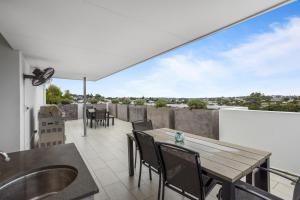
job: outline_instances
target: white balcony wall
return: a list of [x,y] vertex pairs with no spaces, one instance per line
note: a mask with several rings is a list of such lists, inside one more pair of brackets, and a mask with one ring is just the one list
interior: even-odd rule
[[259,111],[233,110],[225,109],[220,111],[219,120],[220,136],[220,140],[268,151],[272,152],[271,160],[271,166],[277,168],[289,171],[300,175],[300,160],[298,154],[300,151],[300,113],[278,112]]
[[22,109],[20,100],[21,94],[21,83],[20,79],[21,67],[19,58],[20,54],[18,51],[13,50],[2,36],[0,33],[0,101],[1,105],[0,114],[0,150],[7,151],[7,152],[18,151],[20,148],[20,139],[19,135],[21,130],[23,130],[22,121],[20,114]]

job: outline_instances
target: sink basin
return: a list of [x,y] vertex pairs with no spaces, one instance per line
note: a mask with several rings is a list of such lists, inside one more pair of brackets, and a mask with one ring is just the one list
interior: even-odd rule
[[53,166],[37,170],[34,171],[19,177],[12,180],[0,187],[0,199],[14,200],[18,199],[19,200],[37,200],[44,199],[48,197],[56,194],[61,191],[69,185],[74,181],[78,173],[76,169],[70,166]]

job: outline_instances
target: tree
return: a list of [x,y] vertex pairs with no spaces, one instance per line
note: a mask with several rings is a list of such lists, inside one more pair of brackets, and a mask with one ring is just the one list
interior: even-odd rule
[[163,99],[159,99],[155,102],[155,106],[158,108],[159,107],[166,107],[168,102],[166,101],[168,100]]
[[145,104],[145,100],[143,99],[137,99],[134,101],[134,105],[144,105]]
[[127,105],[131,104],[131,100],[128,98],[122,98],[121,101],[122,104],[127,104]]
[[192,109],[206,109],[207,107],[207,102],[204,101],[199,99],[190,99],[187,104],[188,104],[189,108]]
[[262,100],[263,100],[265,96],[264,95],[264,94],[258,92],[254,92],[252,93],[246,98],[248,106],[249,109],[252,110],[256,110],[260,109]]
[[111,100],[111,103],[116,104],[117,104],[121,101],[117,98],[115,98]]
[[291,99],[289,97],[285,97],[284,96],[283,101],[289,101]]
[[69,90],[66,90],[63,96],[63,98],[69,100],[73,101],[73,97]]
[[94,98],[99,102],[100,101],[102,102],[106,99],[104,97],[99,94],[96,94]]
[[94,97],[92,98],[91,98],[87,101],[89,101],[89,103],[93,104],[97,104],[98,102],[98,100]]
[[60,88],[55,85],[51,84],[47,89],[46,92],[46,103],[49,104],[57,104],[61,103],[62,97],[62,93],[60,89]]
[[220,97],[222,98],[217,98],[217,104],[220,105],[227,105],[231,102],[229,100],[224,98],[225,97]]
[[46,103],[49,104],[69,104],[73,102],[73,97],[69,90],[66,90],[64,94],[63,94],[61,90],[58,86],[52,84],[47,88],[46,93]]

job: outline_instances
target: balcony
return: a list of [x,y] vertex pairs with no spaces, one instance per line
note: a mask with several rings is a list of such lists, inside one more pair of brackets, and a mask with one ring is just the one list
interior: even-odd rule
[[[66,121],[66,131],[67,143],[75,143],[95,180],[99,188],[100,192],[96,194],[95,199],[128,199],[132,200],[151,199],[156,199],[157,195],[158,181],[158,176],[153,174],[153,181],[149,180],[148,170],[143,170],[141,188],[137,188],[138,178],[137,172],[134,177],[129,177],[128,172],[128,162],[127,141],[126,134],[132,131],[131,123],[116,119],[115,121],[115,125],[105,128],[101,126],[96,129],[92,128],[88,128],[88,137],[82,137],[83,131],[83,125],[82,120]],[[292,199],[293,187],[290,182],[275,175],[271,175],[271,193],[275,194],[284,199]],[[168,189],[166,191],[166,199],[182,199],[182,196]],[[209,194],[208,199],[213,200],[217,200],[216,195],[218,191],[218,186]]]
[[[38,113],[40,106],[45,105],[45,86],[36,87],[32,75],[36,68],[43,69],[51,67],[55,70],[54,78],[60,78],[76,80],[83,80],[83,96],[86,104],[86,81],[96,81],[108,76],[195,41],[292,2],[292,0],[256,0],[238,1],[234,0],[222,1],[175,1],[171,3],[164,1],[159,2],[153,1],[99,1],[95,0],[73,1],[1,1],[0,6],[0,61],[1,99],[2,107],[0,118],[1,135],[0,144],[1,149],[20,159],[13,159],[9,166],[8,162],[0,164],[1,186],[18,173],[8,175],[2,171],[23,169],[27,165],[26,171],[35,170],[37,165],[58,165],[67,161],[71,163],[79,161],[76,166],[84,172],[88,172],[73,144],[64,146],[72,146],[73,152],[58,151],[54,148],[40,148],[24,152],[33,147],[31,143],[38,126]],[[115,126],[94,128],[86,128],[81,120],[66,121],[67,143],[75,143],[95,180],[100,190],[95,199],[156,199],[157,177],[153,174],[155,180],[149,181],[147,172],[143,174],[141,189],[137,187],[137,177],[128,176],[127,143],[126,133],[131,132],[131,123],[115,119]],[[246,111],[241,112],[222,110],[217,126],[209,126],[212,132],[190,125],[188,127],[210,134],[203,136],[273,152],[271,166],[300,174],[298,160],[289,158],[291,154],[299,151],[298,145],[299,137],[298,130],[299,114]],[[289,182],[272,175],[271,180],[271,192],[285,199],[291,199],[293,187]],[[153,126],[171,128],[172,121],[169,114],[164,115],[152,113],[153,116],[167,116],[168,121],[156,120],[161,123]],[[51,156],[39,155],[40,160],[33,156],[23,157],[26,152],[44,152]],[[167,190],[165,199],[182,199],[181,196]],[[80,181],[86,177],[95,185],[89,173],[79,173]],[[97,192],[97,188],[87,186],[86,194],[91,195]],[[82,194],[73,188],[74,199],[78,199]],[[215,200],[218,187],[207,198]],[[37,79],[43,78],[42,74],[35,73]],[[58,149],[65,148],[61,145],[56,145]],[[83,184],[72,184],[80,188]],[[227,188],[232,189],[233,183]],[[121,117],[126,120],[126,114]],[[118,79],[117,83],[124,83]]]

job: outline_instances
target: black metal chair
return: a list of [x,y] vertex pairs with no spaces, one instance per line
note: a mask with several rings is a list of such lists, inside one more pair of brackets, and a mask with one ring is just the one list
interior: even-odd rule
[[86,106],[86,124],[88,124],[88,120],[91,120],[92,117],[95,117],[87,110],[92,109],[94,108],[91,106]]
[[148,120],[144,121],[136,121],[132,122],[132,126],[134,130],[139,131],[152,130],[153,128],[152,122],[151,120]]
[[139,174],[138,187],[140,187],[141,175],[142,169],[142,165],[144,165],[149,168],[149,175],[151,181],[152,177],[151,170],[159,175],[159,182],[158,195],[158,199],[160,199],[161,183],[161,166],[159,161],[157,149],[153,137],[143,132],[139,131],[133,131],[134,136],[140,152],[140,167]]
[[156,143],[158,148],[160,160],[162,167],[163,178],[162,199],[164,199],[165,194],[165,186],[178,193],[190,199],[195,199],[204,200],[205,198],[217,183],[215,180],[203,174],[201,169],[200,158],[198,153],[193,151],[173,144],[163,143]]
[[[236,194],[236,199],[259,200],[283,200],[283,199],[276,196],[263,190],[251,185],[241,181],[238,181],[235,186]],[[293,183],[295,184],[295,186],[293,196],[293,200],[300,200],[300,177],[290,174],[286,174],[288,173],[275,169],[258,168],[260,169],[258,170],[263,170],[277,175],[289,180]],[[218,199],[222,200],[222,190],[221,188],[218,195]],[[290,178],[293,177],[295,178]]]
[[96,109],[95,112],[95,129],[98,124],[99,123],[105,126],[105,128],[107,124],[106,121],[107,120],[106,113],[106,109]]
[[[150,120],[146,120],[148,121],[136,121],[132,122],[133,131],[139,131],[152,130],[153,128],[152,121]],[[136,168],[137,156],[138,146],[136,142],[135,155],[135,166]]]
[[89,112],[87,108],[86,110],[86,124],[88,124],[88,120],[91,118],[91,114]]

